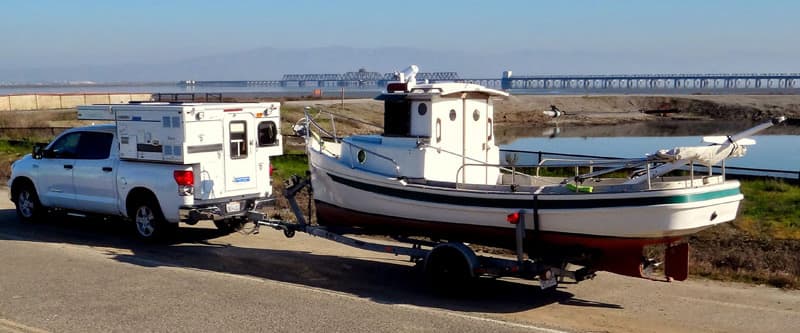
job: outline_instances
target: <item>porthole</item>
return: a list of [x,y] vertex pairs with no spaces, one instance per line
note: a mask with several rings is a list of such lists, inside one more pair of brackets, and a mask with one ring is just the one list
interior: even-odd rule
[[424,116],[427,112],[427,105],[424,103],[420,103],[418,106],[418,113],[420,116]]
[[364,164],[366,161],[366,152],[363,150],[359,150],[357,154],[357,159],[360,164]]
[[456,119],[456,111],[453,109],[451,109],[449,114],[449,118],[451,121],[455,121]]
[[480,119],[480,114],[479,110],[475,109],[473,113],[473,118],[476,122],[477,121]]

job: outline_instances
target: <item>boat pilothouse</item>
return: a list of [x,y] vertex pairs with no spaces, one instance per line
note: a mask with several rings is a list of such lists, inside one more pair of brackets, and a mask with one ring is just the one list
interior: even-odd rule
[[[308,114],[299,129],[305,134],[318,223],[332,229],[340,228],[350,233],[371,233],[395,236],[421,236],[452,243],[462,242],[507,248],[536,261],[549,260],[557,268],[568,262],[584,266],[588,271],[605,270],[632,276],[643,276],[643,246],[654,244],[667,244],[666,275],[679,280],[686,278],[688,268],[688,244],[679,242],[684,237],[714,225],[734,220],[742,197],[737,181],[724,179],[726,175],[695,172],[694,165],[710,166],[744,154],[744,147],[755,142],[747,137],[774,124],[770,122],[724,139],[714,137],[704,138],[712,145],[661,150],[639,159],[548,161],[533,165],[520,165],[516,156],[502,153],[495,143],[493,99],[509,96],[505,92],[465,83],[416,83],[417,66],[411,66],[376,99],[385,101],[384,132],[380,135],[357,135],[339,138],[327,131]],[[544,172],[555,167],[574,171],[574,175]],[[612,177],[625,171],[628,176]]]
[[[343,151],[341,156],[346,159],[353,158],[357,163],[356,168],[403,178],[410,181],[453,182],[472,184],[496,184],[499,174],[499,149],[495,144],[493,129],[493,113],[492,98],[508,96],[507,93],[472,84],[456,83],[417,84],[415,78],[417,67],[412,65],[405,73],[398,74],[400,81],[388,83],[387,92],[376,98],[384,101],[384,131],[382,135],[362,136],[353,136],[343,139],[353,147],[362,148]],[[480,165],[480,168],[464,167],[466,165]]]

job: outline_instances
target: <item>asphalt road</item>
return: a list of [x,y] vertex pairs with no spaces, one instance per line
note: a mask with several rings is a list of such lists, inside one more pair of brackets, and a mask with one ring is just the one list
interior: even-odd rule
[[794,332],[800,325],[800,292],[700,280],[670,283],[654,282],[602,273],[594,280],[562,285],[553,293],[541,293],[535,283],[513,280],[484,280],[458,297],[441,296],[428,287],[419,271],[403,258],[353,249],[328,241],[301,234],[286,240],[281,233],[266,229],[256,235],[222,235],[206,222],[181,229],[177,240],[171,244],[147,245],[136,242],[129,225],[121,222],[59,217],[45,223],[25,224],[17,221],[5,188],[0,187],[0,332],[81,331],[197,331],[410,332],[422,331],[495,332],[518,331],[548,332],[575,331],[648,332]]

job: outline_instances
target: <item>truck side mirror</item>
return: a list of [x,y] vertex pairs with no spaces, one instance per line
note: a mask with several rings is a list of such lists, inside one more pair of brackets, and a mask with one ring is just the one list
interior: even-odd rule
[[42,143],[37,143],[33,146],[32,157],[35,159],[42,159],[45,153],[45,149],[47,145]]

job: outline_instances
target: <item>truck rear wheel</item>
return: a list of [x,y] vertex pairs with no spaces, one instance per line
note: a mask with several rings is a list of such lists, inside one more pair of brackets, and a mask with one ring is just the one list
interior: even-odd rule
[[17,215],[22,222],[33,222],[38,221],[45,215],[46,211],[40,202],[36,191],[32,185],[28,183],[24,183],[14,187],[16,188],[11,191],[14,193],[14,199]]
[[170,223],[164,218],[159,206],[155,200],[140,200],[133,204],[129,213],[130,218],[133,220],[136,233],[139,238],[147,241],[162,240],[166,240],[174,234],[178,227],[178,223]]

